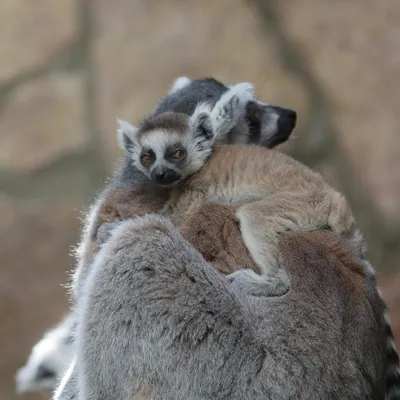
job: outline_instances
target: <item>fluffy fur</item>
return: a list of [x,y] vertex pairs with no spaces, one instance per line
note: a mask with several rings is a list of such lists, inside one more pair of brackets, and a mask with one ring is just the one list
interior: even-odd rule
[[120,223],[96,256],[86,283],[86,295],[80,298],[78,307],[77,360],[69,372],[70,377],[57,392],[56,399],[113,399],[180,400],[229,399],[233,400],[282,399],[316,400],[330,398],[362,400],[383,400],[385,368],[385,331],[379,317],[382,312],[382,302],[374,289],[364,277],[364,268],[352,255],[343,241],[334,233],[322,231],[284,235],[279,241],[280,264],[290,277],[291,287],[287,295],[274,298],[249,296],[214,270],[190,244],[183,239],[169,221],[153,215]]

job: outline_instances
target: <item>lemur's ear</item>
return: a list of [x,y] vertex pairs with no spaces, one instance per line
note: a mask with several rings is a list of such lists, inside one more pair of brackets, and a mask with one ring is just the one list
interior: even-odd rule
[[176,78],[172,84],[169,92],[170,94],[187,86],[191,83],[191,81],[188,77],[184,76],[183,76]]
[[132,154],[136,146],[137,140],[136,140],[138,129],[125,120],[117,119],[117,136],[119,144],[122,150],[128,155]]
[[207,146],[211,146],[214,141],[215,137],[214,131],[212,125],[211,116],[211,112],[212,106],[208,103],[204,102],[197,105],[197,106],[193,114],[190,118],[189,123],[190,132],[192,139],[196,144],[196,145],[202,149]]
[[246,112],[246,106],[254,99],[253,86],[249,83],[244,82],[229,87],[229,88],[221,97],[215,105],[211,113],[211,120],[214,132],[217,139],[223,139],[232,129],[237,123],[240,118],[245,116]]

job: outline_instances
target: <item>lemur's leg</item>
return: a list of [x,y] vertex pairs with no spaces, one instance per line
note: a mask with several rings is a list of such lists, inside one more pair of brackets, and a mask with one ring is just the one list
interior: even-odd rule
[[233,285],[251,295],[258,296],[268,296],[275,295],[270,291],[273,286],[278,295],[283,293],[289,289],[289,279],[284,270],[279,268],[279,259],[278,240],[280,235],[290,232],[310,231],[326,228],[329,214],[328,204],[322,203],[314,203],[309,193],[303,195],[295,193],[280,193],[268,196],[264,199],[240,206],[237,211],[237,216],[239,221],[243,239],[253,259],[261,270],[261,276],[250,270],[239,270],[228,276]]

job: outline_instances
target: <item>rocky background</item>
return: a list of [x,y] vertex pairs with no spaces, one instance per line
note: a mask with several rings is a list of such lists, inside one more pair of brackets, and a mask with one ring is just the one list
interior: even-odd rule
[[[325,0],[217,0],[112,0],[3,0],[0,4],[0,234],[0,399],[14,399],[14,373],[26,360],[31,348],[45,329],[58,322],[67,305],[64,284],[73,265],[71,249],[78,239],[81,215],[113,169],[119,156],[115,138],[115,120],[117,116],[135,122],[149,112],[177,76],[202,77],[210,75],[228,83],[247,81],[254,82],[259,97],[264,101],[293,108],[299,112],[299,123],[291,141],[283,148],[309,165],[322,171],[334,185],[346,193],[369,242],[371,259],[379,270],[384,294],[389,303],[398,341],[400,337],[400,274],[396,274],[400,266],[400,89],[400,4],[398,0],[338,0],[329,2]],[[27,399],[48,398],[48,393],[23,396]]]

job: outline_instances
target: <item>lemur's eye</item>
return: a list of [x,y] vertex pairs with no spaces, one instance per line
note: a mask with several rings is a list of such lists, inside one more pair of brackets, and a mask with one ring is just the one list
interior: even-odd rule
[[151,164],[152,164],[153,160],[153,156],[152,158],[150,154],[145,153],[140,156],[140,160],[142,164],[142,165],[147,166]]
[[178,160],[182,160],[185,156],[186,154],[184,150],[177,150],[172,154],[172,158]]

